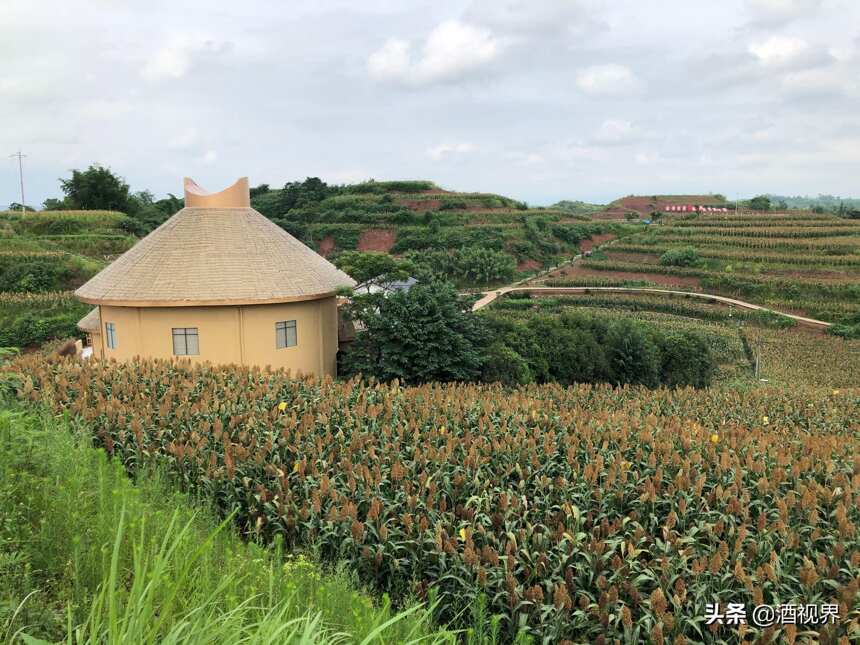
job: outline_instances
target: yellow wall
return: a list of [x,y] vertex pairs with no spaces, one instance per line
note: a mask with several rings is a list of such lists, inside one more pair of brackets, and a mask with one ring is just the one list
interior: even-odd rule
[[[141,308],[101,306],[102,333],[100,341],[105,357],[123,361],[134,357],[173,358],[172,329],[179,327],[194,327],[198,329],[199,355],[178,357],[198,362],[209,361],[216,364],[237,364],[290,369],[294,373],[336,375],[337,319],[336,299],[331,297],[317,300],[265,305],[191,307],[163,307]],[[276,349],[275,322],[296,320],[297,346]],[[114,350],[107,347],[104,326],[109,321],[115,324],[117,346]]]

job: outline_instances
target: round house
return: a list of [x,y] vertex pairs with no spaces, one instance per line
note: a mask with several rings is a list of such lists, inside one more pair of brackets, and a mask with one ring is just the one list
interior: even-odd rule
[[75,295],[82,301],[97,306],[78,325],[90,335],[94,356],[122,361],[137,357],[186,359],[216,363],[291,369],[295,373],[335,376],[338,345],[337,290],[356,285],[351,278],[251,207],[247,177],[218,193],[207,193],[186,177],[185,182],[185,207],[78,289]]

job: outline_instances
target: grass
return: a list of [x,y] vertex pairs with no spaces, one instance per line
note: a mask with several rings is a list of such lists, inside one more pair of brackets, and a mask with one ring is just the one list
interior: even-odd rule
[[417,604],[396,613],[385,598],[378,605],[358,590],[345,572],[325,573],[305,555],[284,556],[277,542],[270,549],[242,540],[227,521],[217,522],[207,509],[175,491],[169,481],[157,471],[147,471],[131,482],[120,465],[92,446],[63,419],[4,409],[0,413],[0,562],[0,644],[53,642],[84,643],[344,643],[435,643],[456,641],[454,633],[433,630],[428,623],[429,612]]

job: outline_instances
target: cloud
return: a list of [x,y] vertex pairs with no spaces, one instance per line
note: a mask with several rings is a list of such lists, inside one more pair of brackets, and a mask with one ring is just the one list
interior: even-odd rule
[[389,39],[380,49],[370,55],[367,62],[368,71],[372,77],[381,80],[389,80],[393,79],[402,80],[408,78],[411,66],[410,53],[410,42],[399,39]]
[[761,42],[751,44],[748,49],[759,61],[766,65],[783,65],[803,56],[809,49],[809,44],[803,39],[778,35],[774,35]]
[[476,146],[468,142],[462,142],[460,143],[444,143],[431,147],[427,149],[427,155],[432,159],[438,161],[453,155],[460,155],[470,153],[476,150]]
[[590,12],[582,0],[473,0],[464,13],[464,17],[472,23],[486,26],[500,33],[525,36],[537,35],[544,37],[551,35],[567,35],[598,27],[594,12]]
[[415,58],[412,54],[412,42],[400,39],[389,39],[383,46],[368,57],[367,68],[370,75],[377,80],[419,85],[457,80],[488,64],[496,58],[501,48],[498,41],[489,30],[454,20],[449,20],[439,24],[428,35],[419,55]]
[[576,78],[576,83],[580,90],[590,95],[622,95],[636,90],[639,86],[639,81],[628,67],[618,64],[603,64],[592,66],[578,72]]
[[197,62],[203,59],[215,57],[229,50],[233,46],[228,42],[218,41],[210,37],[202,36],[172,36],[168,42],[156,51],[146,62],[141,70],[141,74],[144,79],[152,82],[164,80],[180,79],[186,76]]
[[820,9],[822,4],[821,0],[747,0],[747,7],[752,16],[754,24],[765,25],[778,25],[798,19],[815,12]]
[[638,130],[630,121],[617,119],[604,120],[592,138],[592,142],[604,145],[621,145],[633,142],[641,138],[641,134]]

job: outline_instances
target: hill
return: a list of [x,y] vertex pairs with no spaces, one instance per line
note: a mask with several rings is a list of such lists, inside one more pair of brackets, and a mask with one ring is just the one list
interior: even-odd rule
[[653,212],[663,210],[665,206],[676,205],[728,206],[728,203],[723,195],[707,194],[709,195],[662,195],[642,196],[631,195],[615,200],[602,210],[594,214],[595,219],[628,219],[629,215],[634,213],[641,218],[649,218]]
[[0,211],[0,346],[33,346],[50,339],[79,335],[75,325],[89,308],[72,297],[71,291],[100,270],[112,258],[131,247],[137,239],[127,231],[133,229],[133,221],[123,214],[109,211],[49,211],[21,213]]
[[[496,194],[445,191],[429,181],[370,182],[344,186],[328,186],[317,180],[309,179],[304,182],[289,184],[283,190],[253,189],[252,206],[325,256],[332,258],[342,251],[352,250],[385,252],[407,258],[464,286],[486,286],[503,283],[560,262],[580,252],[580,243],[594,236],[616,230],[610,225],[591,222],[587,214],[575,213],[564,207],[530,208],[524,203]],[[494,267],[474,267],[476,263]]]

